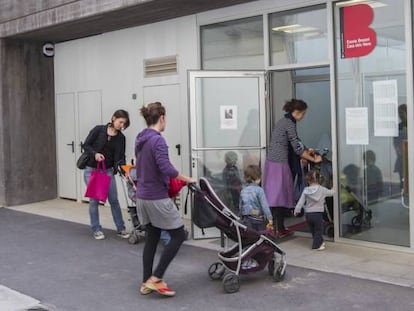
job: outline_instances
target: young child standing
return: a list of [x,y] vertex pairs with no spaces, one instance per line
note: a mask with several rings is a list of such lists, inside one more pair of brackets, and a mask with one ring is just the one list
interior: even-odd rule
[[263,188],[259,185],[261,181],[261,171],[259,166],[255,165],[249,165],[244,172],[244,177],[247,184],[242,190],[240,194],[240,215],[241,215],[243,224],[257,231],[264,231],[266,228],[266,219],[272,227],[273,223],[273,219]]
[[333,196],[335,192],[333,189],[328,189],[320,185],[321,176],[319,170],[311,169],[306,175],[306,179],[308,186],[304,189],[300,198],[295,208],[294,213],[295,216],[299,215],[302,208],[304,208],[306,220],[309,226],[313,239],[312,249],[323,250],[325,249],[325,244],[322,236],[323,228],[323,216],[325,200],[326,197]]

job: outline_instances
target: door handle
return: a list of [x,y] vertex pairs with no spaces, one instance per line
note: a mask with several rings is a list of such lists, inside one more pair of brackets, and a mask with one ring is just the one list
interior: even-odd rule
[[72,153],[76,152],[74,150],[74,141],[72,141],[72,143],[66,145],[73,147],[72,148]]
[[177,150],[178,155],[181,155],[181,144],[176,144],[175,147]]
[[84,151],[83,145],[84,147],[82,140],[80,143],[81,153],[85,152]]

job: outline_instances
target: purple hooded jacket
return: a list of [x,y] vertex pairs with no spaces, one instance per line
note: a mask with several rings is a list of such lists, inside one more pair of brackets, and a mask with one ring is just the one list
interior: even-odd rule
[[170,162],[168,152],[168,147],[165,140],[157,130],[146,128],[137,135],[135,142],[135,150],[137,173],[137,198],[149,200],[156,200],[168,198],[169,179],[177,177],[179,173]]

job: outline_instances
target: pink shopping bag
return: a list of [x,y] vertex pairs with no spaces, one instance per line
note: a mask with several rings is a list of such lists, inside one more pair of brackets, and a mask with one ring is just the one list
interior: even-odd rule
[[[98,200],[104,202],[107,200],[111,180],[111,176],[106,175],[106,170],[105,165],[103,161],[97,162],[97,166],[96,170],[91,173],[87,186],[85,194],[85,197],[87,197]],[[102,167],[99,166],[102,162]]]

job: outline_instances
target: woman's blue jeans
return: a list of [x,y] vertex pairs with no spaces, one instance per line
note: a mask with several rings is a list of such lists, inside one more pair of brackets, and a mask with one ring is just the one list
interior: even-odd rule
[[[118,232],[125,230],[125,225],[122,216],[120,205],[118,200],[116,182],[112,167],[106,170],[107,175],[111,177],[110,187],[108,194],[108,200],[110,204],[112,216]],[[100,231],[101,227],[99,219],[99,201],[94,199],[90,199],[89,204],[89,211],[91,226],[93,232]],[[84,179],[87,186],[89,178],[91,174],[96,168],[86,167],[84,171]]]

